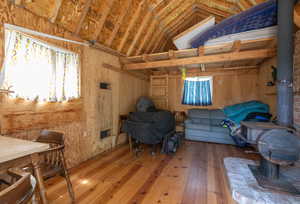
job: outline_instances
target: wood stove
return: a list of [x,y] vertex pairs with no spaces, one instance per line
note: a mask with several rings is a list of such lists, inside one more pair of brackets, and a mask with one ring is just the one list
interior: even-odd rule
[[300,191],[295,188],[280,172],[280,166],[284,166],[293,165],[293,163],[299,160],[300,148],[299,139],[295,135],[288,131],[283,129],[275,129],[266,132],[259,137],[257,147],[259,152],[263,157],[260,162],[260,166],[249,165],[249,167],[256,179],[259,185],[264,188],[285,192],[293,194],[300,195]]

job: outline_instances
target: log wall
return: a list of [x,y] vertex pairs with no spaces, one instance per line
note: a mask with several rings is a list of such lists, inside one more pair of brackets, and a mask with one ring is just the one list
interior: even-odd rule
[[[18,100],[11,99],[4,94],[0,94],[0,120],[1,134],[9,136],[27,139],[35,139],[41,129],[49,129],[61,131],[65,133],[66,152],[67,163],[69,167],[75,166],[83,161],[88,159],[97,154],[110,148],[115,145],[114,136],[103,140],[99,139],[100,116],[97,112],[99,106],[97,98],[99,89],[98,83],[101,81],[106,81],[113,84],[113,136],[117,134],[118,117],[119,113],[125,114],[133,110],[135,101],[139,96],[147,94],[148,88],[148,82],[122,73],[106,69],[101,66],[103,62],[120,67],[119,63],[119,59],[109,54],[90,48],[48,39],[41,39],[50,43],[78,53],[81,59],[81,98],[67,103],[37,103],[18,99]],[[4,53],[4,23],[8,23],[24,27],[41,32],[74,40],[80,40],[71,33],[56,24],[52,24],[45,18],[36,16],[30,12],[23,8],[19,8],[8,4],[7,1],[0,1],[0,64],[2,64]],[[119,140],[124,142],[124,137]]]

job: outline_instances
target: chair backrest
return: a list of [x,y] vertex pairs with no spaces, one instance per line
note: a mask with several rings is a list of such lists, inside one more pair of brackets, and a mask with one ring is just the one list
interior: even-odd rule
[[12,171],[10,172],[9,172],[12,176],[17,178],[18,180],[10,186],[6,188],[0,192],[0,203],[3,204],[23,204],[28,203],[30,199],[31,199],[35,189],[35,182],[32,182],[33,178],[30,173],[26,173],[19,171]]
[[64,165],[62,160],[64,147],[64,134],[59,132],[51,131],[47,130],[43,130],[40,134],[36,141],[38,142],[45,143],[49,144],[50,146],[49,150],[40,153],[42,161],[43,177],[45,179],[50,178],[64,171]]
[[42,130],[40,134],[40,135],[36,141],[38,142],[45,143],[61,145],[64,145],[64,134],[59,132],[44,130]]

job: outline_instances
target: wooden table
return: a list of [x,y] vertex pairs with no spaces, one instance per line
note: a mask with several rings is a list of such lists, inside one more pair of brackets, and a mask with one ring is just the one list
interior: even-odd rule
[[47,150],[50,146],[47,144],[35,142],[8,137],[0,136],[0,172],[6,171],[8,169],[14,167],[21,167],[32,163],[34,172],[37,182],[42,203],[47,204],[48,202],[46,196],[46,192],[42,176],[40,169],[39,162],[40,161],[38,153]]

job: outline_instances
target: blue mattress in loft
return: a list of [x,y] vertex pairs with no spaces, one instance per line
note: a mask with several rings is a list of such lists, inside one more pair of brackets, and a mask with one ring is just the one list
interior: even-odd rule
[[277,25],[277,0],[269,0],[269,1],[262,3],[247,10],[241,13],[235,15],[229,18],[224,20],[210,29],[201,34],[201,35],[194,38],[191,43],[193,48],[197,48],[204,45],[205,42],[211,39],[214,39],[222,36],[253,30],[260,29]]

